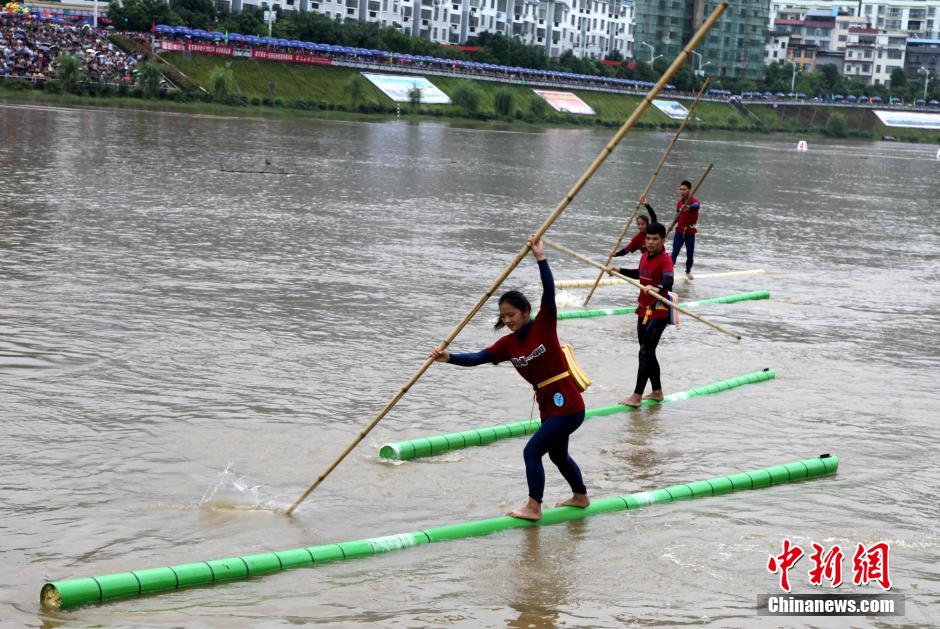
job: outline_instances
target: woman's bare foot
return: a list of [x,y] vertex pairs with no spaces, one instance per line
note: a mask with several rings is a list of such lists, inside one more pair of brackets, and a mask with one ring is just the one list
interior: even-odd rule
[[662,390],[655,390],[650,393],[643,396],[643,399],[660,401],[664,401],[664,396]]
[[516,518],[534,521],[540,520],[542,516],[541,508],[541,504],[530,497],[525,505],[518,509],[508,512],[507,515]]
[[591,504],[587,494],[580,494],[574,493],[570,499],[556,503],[556,507],[569,506],[581,508],[586,508]]
[[691,272],[687,272],[685,276],[687,280],[693,280],[694,278],[693,274]]
[[642,402],[642,398],[640,394],[635,393],[630,396],[620,401],[619,400],[619,404],[627,406],[636,407],[641,406]]

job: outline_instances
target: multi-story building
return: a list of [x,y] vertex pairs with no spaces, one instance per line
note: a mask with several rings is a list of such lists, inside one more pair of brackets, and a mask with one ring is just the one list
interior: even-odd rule
[[462,44],[484,32],[500,33],[528,44],[542,46],[548,55],[556,57],[569,50],[579,57],[602,58],[615,51],[626,57],[633,57],[633,0],[232,0],[232,11],[238,11],[243,6],[279,5],[286,10],[315,11],[339,20],[357,20],[377,23],[381,26],[397,28],[411,35],[440,43]]
[[886,31],[872,28],[850,28],[846,49],[843,75],[861,78],[872,84],[881,85],[889,84],[892,71],[897,68],[903,68],[907,39],[903,33]]
[[[697,50],[703,56],[695,63],[708,73],[735,78],[759,79],[763,73],[769,0],[739,0],[731,5]],[[659,56],[673,59],[718,4],[718,0],[636,0],[634,45],[635,57],[644,60],[653,60]]]
[[787,48],[787,62],[795,64],[800,72],[807,71],[812,71],[816,69],[816,58],[819,47],[816,43],[797,40],[791,40]]
[[940,38],[940,2],[936,0],[858,0],[854,1],[824,0],[771,0],[769,17],[771,26],[780,12],[796,9],[825,11],[833,14],[866,18],[871,27],[890,31],[903,31],[913,38]]
[[800,65],[800,71],[815,69],[817,51],[829,51],[833,43],[836,25],[835,16],[812,11],[806,11],[798,9],[788,9],[780,12],[773,22],[773,27],[768,36],[768,43],[765,53],[764,64],[794,62]]
[[829,12],[814,10],[808,10],[804,17],[802,31],[802,40],[805,45],[814,45],[819,49],[828,50],[832,49],[833,42],[836,29],[836,16]]
[[907,43],[904,67],[906,72],[913,74],[920,72],[923,77],[923,69],[927,70],[932,80],[936,81],[940,75],[940,39],[908,39]]
[[878,29],[857,27],[849,29],[849,39],[846,45],[846,50],[843,74],[848,77],[860,78],[869,83],[872,81],[876,41],[878,33]]
[[872,82],[877,85],[886,85],[890,83],[891,73],[898,68],[903,69],[905,64],[905,54],[907,43],[907,38],[905,32],[895,31],[888,31],[880,30],[876,39],[874,68],[872,78]]
[[608,38],[610,46],[609,52],[620,51],[627,58],[634,57],[635,4],[633,0],[611,0],[611,9]]
[[[855,5],[850,9],[838,3],[828,3],[829,11],[805,6],[810,4],[819,5],[801,0],[793,0],[785,5],[771,4],[777,11],[765,59],[769,63],[796,59],[807,69],[810,65],[805,57],[808,45],[817,45],[813,68],[821,63],[834,63],[842,68],[845,75],[861,78],[873,84],[887,84],[891,73],[896,67],[903,67],[907,34],[903,31],[889,30],[875,26],[867,15],[867,4]],[[785,56],[779,48],[785,35],[788,49]],[[940,6],[940,0],[933,0],[934,4]],[[924,7],[926,15],[930,7]],[[881,13],[878,8],[873,15]]]
[[836,27],[830,51],[844,53],[848,39],[849,29],[869,26],[867,17],[852,15],[847,13],[836,16]]
[[787,57],[787,51],[791,36],[789,32],[781,31],[770,32],[765,51],[765,66],[773,63],[782,64],[786,63]]

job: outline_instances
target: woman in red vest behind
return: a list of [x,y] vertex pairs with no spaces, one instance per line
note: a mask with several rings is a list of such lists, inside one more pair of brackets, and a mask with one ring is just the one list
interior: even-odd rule
[[646,251],[645,241],[646,237],[646,229],[649,224],[658,222],[656,214],[654,210],[644,196],[639,202],[645,206],[650,215],[639,215],[636,219],[636,223],[638,231],[626,246],[615,252],[613,257],[623,256],[633,252],[638,251],[642,253]]
[[559,343],[556,330],[557,318],[553,277],[544,253],[543,243],[530,235],[531,250],[538,263],[543,289],[539,315],[534,321],[531,317],[531,305],[522,293],[510,290],[499,298],[499,316],[494,329],[508,328],[511,334],[502,337],[489,347],[479,352],[456,354],[435,347],[429,355],[436,360],[466,367],[511,360],[519,374],[534,387],[542,424],[530,438],[523,451],[529,492],[527,504],[507,514],[514,517],[531,520],[540,520],[545,478],[542,458],[547,452],[571,488],[573,496],[555,506],[587,507],[590,503],[579,467],[568,453],[569,436],[583,423],[585,406],[580,392],[568,371],[567,363]]

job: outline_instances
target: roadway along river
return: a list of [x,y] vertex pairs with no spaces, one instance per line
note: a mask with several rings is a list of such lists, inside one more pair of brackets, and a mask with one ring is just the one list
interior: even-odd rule
[[[846,593],[881,591],[851,584],[855,544],[891,543],[890,577],[907,600],[906,623],[935,624],[940,613],[938,405],[938,163],[930,146],[811,140],[808,153],[795,152],[797,137],[698,134],[680,142],[650,200],[668,220],[679,179],[697,179],[710,161],[716,168],[699,194],[703,203],[696,272],[766,268],[771,274],[678,283],[686,300],[767,288],[771,300],[700,308],[697,312],[746,336],[737,343],[688,318],[659,347],[667,393],[772,366],[778,379],[652,410],[591,420],[572,437],[572,450],[594,497],[624,494],[833,452],[843,459],[835,477],[421,548],[224,585],[56,613],[40,612],[37,597],[44,580],[86,576],[396,533],[497,515],[521,503],[526,493],[520,439],[397,465],[377,459],[383,442],[526,418],[532,392],[508,365],[467,369],[437,364],[290,520],[269,510],[288,505],[420,366],[429,349],[457,323],[608,141],[610,130],[503,132],[432,123],[271,120],[0,104],[0,372],[2,519],[0,619],[17,626],[56,626],[60,617],[81,625],[272,626],[298,623],[481,626],[754,625],[758,595],[779,591],[766,563],[787,537],[810,553],[812,542],[843,547]],[[670,137],[667,133],[633,132],[552,229],[553,239],[595,257],[603,257]],[[559,322],[595,385],[585,394],[588,407],[613,403],[631,389],[637,360],[632,316]],[[454,342],[456,351],[476,350],[494,341],[495,301]],[[538,298],[537,271],[530,256],[506,283]],[[549,251],[556,279],[594,277],[594,270]],[[633,302],[633,288],[601,288],[592,303],[607,308]],[[547,502],[565,496],[566,486],[546,457]],[[796,592],[810,591],[806,557],[790,573]],[[575,306],[585,290],[561,293],[562,306]],[[819,618],[819,626],[844,626],[837,618]]]

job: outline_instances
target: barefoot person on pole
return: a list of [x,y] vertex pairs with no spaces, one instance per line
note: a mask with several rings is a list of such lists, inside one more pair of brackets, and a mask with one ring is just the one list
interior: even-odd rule
[[613,269],[614,271],[631,278],[638,279],[643,286],[638,297],[637,318],[637,330],[640,349],[636,385],[632,395],[620,401],[620,404],[635,407],[640,407],[647,382],[651,384],[652,392],[646,396],[647,399],[664,400],[660,378],[660,368],[656,355],[656,348],[669,320],[669,308],[651,296],[654,292],[666,297],[674,284],[674,272],[672,260],[665,252],[664,243],[666,228],[658,223],[651,223],[646,230],[646,244],[647,252],[642,255],[638,269]]
[[543,243],[530,237],[531,249],[538,263],[543,289],[539,314],[535,321],[531,317],[531,305],[522,293],[515,291],[504,293],[499,300],[499,317],[494,329],[508,328],[512,333],[502,337],[489,347],[479,352],[457,354],[435,348],[429,355],[436,360],[463,366],[473,366],[510,360],[520,375],[534,386],[541,417],[541,427],[532,435],[523,451],[529,494],[527,503],[507,515],[530,520],[540,520],[545,478],[542,457],[547,453],[571,488],[573,496],[555,506],[587,507],[590,503],[579,467],[568,453],[569,436],[583,424],[585,407],[580,391],[568,371],[568,365],[558,340],[556,329],[556,309],[553,277],[544,253]]
[[686,249],[686,260],[685,265],[686,279],[693,280],[692,269],[695,244],[696,225],[699,218],[700,204],[699,200],[691,196],[692,184],[686,180],[681,182],[679,188],[680,198],[677,202],[677,214],[667,230],[667,235],[674,227],[677,231],[674,235],[671,258],[674,265],[684,244]]

